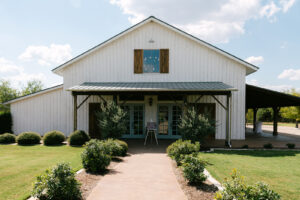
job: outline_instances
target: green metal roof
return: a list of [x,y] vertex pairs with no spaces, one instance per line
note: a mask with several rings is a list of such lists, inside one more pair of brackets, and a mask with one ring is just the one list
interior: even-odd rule
[[222,82],[84,82],[83,84],[71,87],[66,90],[71,91],[78,92],[97,91],[233,91],[238,90],[233,87]]

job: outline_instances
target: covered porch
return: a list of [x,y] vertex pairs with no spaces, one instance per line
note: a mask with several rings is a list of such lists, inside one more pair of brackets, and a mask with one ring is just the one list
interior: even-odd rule
[[[180,117],[188,105],[195,105],[200,113],[206,112],[223,124],[224,130],[217,130],[224,132],[226,136],[225,141],[226,145],[230,145],[231,131],[231,98],[232,94],[236,89],[228,85],[221,82],[137,82],[123,83],[117,82],[93,83],[89,82],[67,89],[72,92],[73,100],[73,126],[75,131],[78,127],[78,111],[82,105],[86,103],[91,96],[96,96],[103,102],[108,101],[105,97],[109,96],[111,100],[118,104],[130,114],[128,120],[128,129],[127,133],[123,135],[123,138],[128,138],[141,139],[145,137],[146,126],[147,122],[156,122],[158,129],[158,139],[176,139],[181,137],[177,127],[177,123]],[[98,107],[100,102],[89,104],[89,131],[92,137],[97,137],[101,132],[94,123],[93,114]],[[221,116],[216,115],[217,109],[221,109],[225,116],[223,120]],[[78,97],[82,98],[78,102]]]

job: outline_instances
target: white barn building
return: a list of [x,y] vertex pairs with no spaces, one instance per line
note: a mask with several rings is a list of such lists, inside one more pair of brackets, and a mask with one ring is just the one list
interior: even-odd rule
[[34,131],[42,134],[51,130],[59,130],[68,135],[75,129],[85,130],[95,137],[98,132],[94,114],[101,101],[107,100],[115,101],[129,111],[130,115],[128,122],[128,133],[123,136],[126,138],[143,138],[145,133],[145,123],[152,121],[158,123],[158,138],[179,138],[176,123],[184,109],[184,105],[191,104],[195,105],[199,112],[207,113],[216,120],[216,126],[215,139],[231,140],[245,140],[245,82],[246,76],[256,71],[257,67],[174,27],[154,17],[150,17],[89,50],[54,69],[53,72],[63,77],[63,84],[26,96],[9,101],[13,118],[13,131],[17,134],[26,131]]

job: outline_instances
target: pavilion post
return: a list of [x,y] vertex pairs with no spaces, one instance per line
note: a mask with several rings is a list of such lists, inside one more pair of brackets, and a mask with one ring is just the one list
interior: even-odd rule
[[231,94],[229,94],[225,97],[227,97],[226,104],[226,138],[225,145],[229,147],[231,147],[231,140],[230,142],[231,136],[231,132],[230,134],[231,130],[230,125],[231,121],[230,123],[231,119],[230,121],[231,115],[230,117],[231,113],[231,108],[230,104],[231,98]]
[[253,132],[256,133],[257,133],[257,129],[256,125],[257,119],[257,113],[258,109],[257,108],[253,108]]
[[77,95],[75,94],[73,94],[73,129],[74,131],[77,130]]
[[273,107],[273,136],[277,136],[278,134],[278,116],[280,108],[281,107]]

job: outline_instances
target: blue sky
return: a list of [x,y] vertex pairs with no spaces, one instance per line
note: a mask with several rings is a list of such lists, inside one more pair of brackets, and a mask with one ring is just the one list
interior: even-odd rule
[[186,0],[182,1],[166,0],[53,0],[29,0],[23,1],[12,0],[8,1],[0,1],[0,78],[12,81],[12,86],[20,88],[29,80],[36,79],[42,80],[46,88],[62,82],[62,78],[52,73],[51,70],[65,61],[100,43],[147,17],[153,15],[225,50],[260,67],[259,71],[247,77],[247,82],[253,84],[278,90],[293,88],[300,90],[300,25],[300,3],[296,0],[213,0],[209,1],[203,0]]

